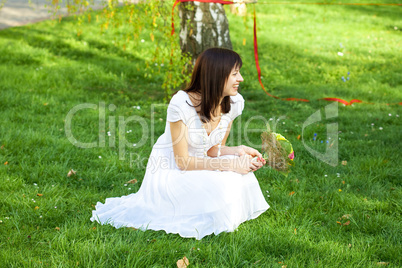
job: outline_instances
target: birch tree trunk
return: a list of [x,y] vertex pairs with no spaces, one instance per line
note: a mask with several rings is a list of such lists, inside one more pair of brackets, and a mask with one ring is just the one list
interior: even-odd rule
[[212,3],[190,2],[182,2],[179,6],[179,13],[181,20],[180,43],[181,49],[183,53],[187,53],[191,54],[193,66],[197,58],[205,49],[212,47],[220,47],[232,49],[232,46],[230,38],[228,21],[222,4]]

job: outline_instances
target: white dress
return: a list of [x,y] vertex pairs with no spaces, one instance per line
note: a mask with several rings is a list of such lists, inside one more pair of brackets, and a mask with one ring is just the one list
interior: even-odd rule
[[[179,90],[172,98],[167,110],[167,121],[165,131],[159,138],[153,148],[148,162],[144,179],[138,192],[122,197],[107,198],[104,204],[98,202],[92,214],[91,221],[97,221],[102,224],[110,224],[117,228],[122,227],[132,227],[144,230],[163,230],[167,233],[176,233],[183,237],[200,239],[207,235],[233,231],[243,222],[257,217],[269,208],[259,186],[258,182],[253,172],[243,175],[229,171],[224,172],[203,170],[183,171],[177,167],[174,158],[169,122],[175,122],[181,120],[188,128],[188,150],[190,156],[204,157],[204,151],[219,143],[220,135],[224,135],[230,122],[240,115],[244,107],[244,98],[239,94],[231,98],[232,102],[230,112],[222,115],[221,128],[217,127],[208,136],[202,126],[201,120],[194,107],[190,106],[191,102],[187,93]],[[221,158],[232,158],[238,156],[221,156]]]

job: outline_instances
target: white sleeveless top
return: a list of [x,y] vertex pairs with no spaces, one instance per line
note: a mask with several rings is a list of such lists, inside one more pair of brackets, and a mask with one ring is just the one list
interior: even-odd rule
[[[172,152],[173,151],[170,128],[170,122],[176,122],[181,120],[188,128],[188,148],[190,156],[204,157],[204,136],[206,139],[206,150],[209,150],[213,146],[219,143],[222,135],[224,136],[231,121],[241,114],[244,108],[244,100],[240,93],[235,96],[231,96],[231,108],[229,113],[223,114],[221,120],[220,124],[222,128],[216,127],[208,136],[202,125],[200,118],[192,104],[188,94],[184,91],[180,90],[172,97],[167,110],[167,121],[164,134],[159,138],[154,146],[154,149],[163,149],[168,150],[169,146]],[[170,151],[166,151],[166,153],[170,153]]]

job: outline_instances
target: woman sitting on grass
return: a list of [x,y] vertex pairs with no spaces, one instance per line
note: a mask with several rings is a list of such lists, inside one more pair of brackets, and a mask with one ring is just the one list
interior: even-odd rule
[[[258,150],[242,145],[234,147],[225,146],[234,119],[241,114],[244,107],[244,99],[238,92],[239,84],[243,79],[239,71],[242,65],[242,60],[236,52],[221,48],[212,48],[203,52],[196,61],[191,82],[187,89],[178,91],[172,98],[167,110],[167,121],[164,134],[159,138],[154,146],[148,162],[145,176],[139,191],[127,196],[106,199],[105,204],[98,202],[90,220],[104,224],[108,223],[116,227],[132,227],[142,229],[163,230],[169,233],[177,233],[183,237],[192,237],[199,239],[207,235],[234,231],[242,222],[255,218],[269,208],[263,196],[257,180],[253,172],[262,167],[265,162]],[[252,161],[252,157],[258,157],[258,161]]]

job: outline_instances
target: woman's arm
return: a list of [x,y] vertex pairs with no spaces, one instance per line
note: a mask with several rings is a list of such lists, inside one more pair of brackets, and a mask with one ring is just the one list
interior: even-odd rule
[[172,139],[173,149],[176,165],[182,170],[210,170],[233,171],[243,174],[247,173],[251,170],[256,170],[260,167],[259,164],[251,161],[252,159],[246,154],[236,159],[203,158],[193,157],[188,155],[188,128],[181,120],[176,122],[170,123],[170,127]]
[[[224,138],[222,139],[221,148],[221,155],[241,155],[237,154],[238,150],[238,146],[234,147],[225,146],[227,139],[230,133],[231,128],[233,121],[231,121],[228,126]],[[208,150],[207,155],[211,157],[217,157],[218,149],[218,145],[214,145]]]
[[[230,132],[233,121],[232,120],[228,126],[228,127],[224,137],[222,141],[221,150],[221,155],[236,155],[241,156],[246,154],[251,156],[252,158],[257,157],[258,157],[263,164],[265,164],[265,160],[263,160],[262,155],[260,152],[250,147],[242,145],[233,147],[225,146],[228,137]],[[211,147],[209,151],[207,152],[208,156],[213,157],[217,157],[218,149],[218,145],[214,145],[216,146]]]

